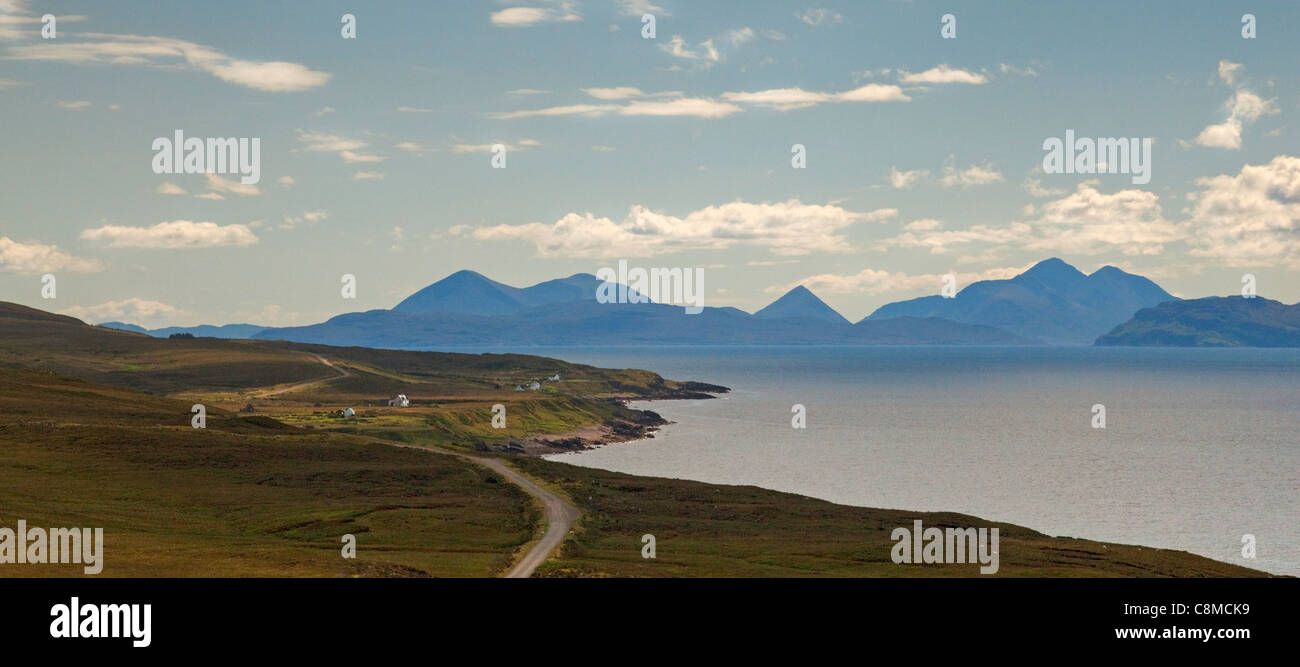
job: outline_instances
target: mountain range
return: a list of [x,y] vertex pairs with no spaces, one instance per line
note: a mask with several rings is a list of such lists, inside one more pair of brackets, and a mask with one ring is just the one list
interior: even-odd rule
[[946,318],[953,321],[991,326],[1020,336],[1051,344],[1091,344],[1100,336],[1132,317],[1138,310],[1177,299],[1149,279],[1128,273],[1112,266],[1104,266],[1088,276],[1058,258],[1049,258],[1012,279],[979,281],[971,284],[952,297],[930,296],[886,304],[866,318],[874,320],[903,316]]
[[[731,307],[705,307],[702,313],[687,315],[679,305],[648,303],[599,303],[595,296],[602,281],[591,274],[577,274],[521,288],[503,284],[470,270],[458,271],[408,296],[393,308],[342,314],[315,325],[263,328],[252,325],[177,327],[145,331],[156,337],[188,332],[198,336],[275,339],[325,344],[399,348],[489,345],[497,346],[659,344],[1088,344],[1128,321],[1137,311],[1177,299],[1150,280],[1107,265],[1088,276],[1058,258],[1049,258],[1011,279],[974,282],[950,298],[930,296],[887,304],[856,323],[850,322],[805,287],[799,285],[753,314]],[[112,322],[101,326],[144,331],[135,325]]]

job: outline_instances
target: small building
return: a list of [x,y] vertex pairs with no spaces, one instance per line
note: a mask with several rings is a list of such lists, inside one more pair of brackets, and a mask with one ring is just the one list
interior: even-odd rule
[[540,382],[534,381],[529,385],[529,389],[533,391],[538,391],[541,387]]
[[347,418],[354,417],[356,413],[354,409],[350,407],[348,407],[341,412],[342,417]]
[[403,394],[399,394],[394,398],[388,399],[388,406],[393,407],[410,407],[410,402],[407,396]]
[[559,382],[561,378],[560,374],[557,373],[549,378],[547,379],[550,381],[555,382]]
[[515,390],[516,391],[524,391],[524,390],[523,386],[520,385],[516,385]]

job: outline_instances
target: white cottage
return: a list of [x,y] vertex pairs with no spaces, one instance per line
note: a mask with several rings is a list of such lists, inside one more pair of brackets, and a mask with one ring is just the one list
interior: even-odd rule
[[394,398],[388,399],[388,405],[392,407],[410,407],[410,402],[407,396],[403,394],[399,394]]
[[530,390],[536,391],[540,390],[541,386],[539,382],[533,381],[529,386]]
[[349,407],[342,411],[342,416],[346,418],[353,417],[356,415],[354,408]]

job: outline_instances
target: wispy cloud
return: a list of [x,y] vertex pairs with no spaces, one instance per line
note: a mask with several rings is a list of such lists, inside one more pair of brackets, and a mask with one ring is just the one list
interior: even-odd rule
[[135,324],[145,323],[156,324],[161,320],[168,321],[183,314],[181,310],[166,303],[135,297],[126,299],[106,302],[91,306],[73,306],[63,310],[62,313],[93,324],[109,321],[117,321]]
[[562,1],[549,3],[552,6],[531,6],[511,7],[491,13],[489,17],[490,22],[495,26],[509,28],[530,27],[540,23],[555,22],[577,22],[582,21],[582,16],[577,10],[577,2]]
[[980,85],[987,83],[989,79],[984,74],[953,68],[945,64],[942,64],[919,73],[912,73],[903,71],[899,71],[899,82],[908,85],[942,84],[958,83]]
[[551,224],[535,222],[518,225],[501,225],[477,228],[462,226],[452,228],[452,233],[487,241],[523,241],[533,243],[539,255],[546,257],[608,258],[615,256],[649,256],[673,251],[696,250],[720,250],[736,246],[764,246],[774,255],[796,256],[816,252],[848,252],[851,246],[843,233],[850,225],[887,219],[897,214],[897,209],[880,209],[868,212],[854,212],[835,205],[811,205],[792,199],[774,203],[752,203],[741,201],[700,209],[680,217],[652,210],[643,206],[632,206],[624,219],[617,221],[587,213],[571,213]]
[[37,274],[63,271],[81,273],[95,272],[103,269],[101,263],[97,260],[78,257],[59,250],[57,246],[34,242],[17,242],[6,236],[0,236],[0,271],[22,274]]
[[7,57],[12,60],[57,62],[74,65],[120,65],[203,71],[226,82],[262,91],[293,92],[308,90],[324,85],[332,75],[293,62],[244,60],[228,56],[215,49],[184,40],[153,36],[124,35],[100,33],[78,33],[72,36],[30,44],[12,46],[7,49]]
[[[1244,125],[1253,124],[1261,115],[1276,114],[1280,112],[1274,100],[1265,100],[1243,86],[1238,86],[1226,104],[1230,115],[1223,123],[1209,125],[1191,142],[1199,146],[1237,150],[1242,146],[1242,132]],[[1219,76],[1227,85],[1232,86],[1245,68],[1240,64],[1224,60],[1219,63],[1218,70]],[[1182,142],[1185,147],[1189,142]]]
[[84,230],[80,235],[81,240],[106,242],[110,247],[119,248],[182,249],[220,247],[244,247],[258,243],[258,238],[247,225],[235,224],[222,226],[211,222],[196,222],[185,220],[176,220],[168,222],[162,222],[150,227],[136,227],[116,225],[105,225],[98,228]]
[[841,23],[843,20],[843,16],[837,12],[823,8],[814,8],[795,13],[797,19],[810,26],[816,27]]

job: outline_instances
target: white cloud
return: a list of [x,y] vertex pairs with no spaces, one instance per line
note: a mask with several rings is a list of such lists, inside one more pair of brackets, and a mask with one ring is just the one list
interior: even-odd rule
[[931,231],[939,229],[943,227],[942,221],[935,219],[917,219],[905,225],[903,229],[910,231]]
[[540,141],[525,138],[513,143],[500,142],[480,144],[470,144],[459,142],[452,145],[452,152],[459,153],[491,152],[494,146],[499,144],[505,147],[507,151],[512,152],[538,147],[542,145]]
[[585,88],[581,91],[592,97],[602,100],[621,100],[633,98],[645,97],[647,94],[640,89],[635,87],[623,86],[618,87],[598,88]]
[[751,92],[726,92],[721,95],[723,99],[734,102],[764,106],[782,111],[805,108],[829,101],[835,97],[831,94],[807,91],[799,88],[783,88]]
[[944,166],[939,181],[945,187],[960,187],[964,188],[991,184],[1003,180],[1003,176],[991,163],[973,164],[964,169],[956,168],[954,160],[951,156]]
[[891,167],[889,178],[890,186],[896,189],[905,189],[911,187],[922,179],[928,177],[930,171],[926,170],[918,170],[900,171],[895,167]]
[[261,194],[259,188],[254,184],[246,184],[211,173],[205,174],[208,189],[214,192],[236,194],[242,196],[253,196]]
[[81,273],[96,272],[103,269],[99,261],[77,257],[61,251],[54,245],[43,244],[38,242],[22,243],[13,240],[6,236],[0,236],[0,270],[21,274],[38,274],[63,271]]
[[374,180],[381,180],[384,178],[385,174],[381,172],[358,171],[354,173],[352,179],[357,181]]
[[1011,74],[1019,76],[1032,77],[1038,76],[1038,71],[1033,68],[1028,66],[1023,68],[1004,63],[999,65],[999,71],[1004,74]]
[[0,91],[19,86],[25,85],[25,83],[17,80],[11,79],[0,78]]
[[842,22],[843,16],[838,13],[828,9],[820,8],[806,10],[795,14],[796,18],[808,25],[815,27],[824,25],[837,24]]
[[661,7],[651,2],[651,0],[618,0],[618,3],[624,16],[640,19],[646,12],[658,16],[669,16],[668,12]]
[[737,105],[704,98],[684,98],[663,101],[634,101],[625,106],[618,112],[622,115],[639,116],[692,116],[706,118],[719,118],[728,116],[742,110]]
[[782,111],[801,109],[828,102],[873,102],[910,101],[910,97],[904,94],[900,87],[893,85],[869,84],[852,90],[838,93],[827,93],[808,91],[798,88],[772,89],[754,92],[724,92],[721,97],[728,101],[762,106]]
[[197,198],[206,200],[221,201],[225,199],[225,197],[215,192],[206,192],[208,193],[196,194],[195,197]]
[[187,194],[186,190],[175,184],[168,182],[163,182],[156,187],[155,192],[159,194],[170,195],[182,195]]
[[506,92],[507,95],[518,96],[528,96],[535,95],[548,94],[552,91],[545,90],[525,88],[511,90]]
[[619,105],[605,104],[596,105],[588,104],[570,105],[528,110],[522,110],[510,112],[496,112],[488,114],[491,118],[502,119],[512,119],[539,116],[566,116],[570,115],[592,117],[601,116],[618,109]]
[[[871,294],[933,292],[938,292],[943,283],[944,274],[910,274],[870,268],[866,268],[854,274],[835,274],[827,273],[810,276],[791,284],[769,287],[765,291],[769,293],[783,293],[800,284],[819,295]],[[991,280],[1011,278],[1025,271],[1029,267],[997,267],[974,273],[952,272],[958,284],[965,285],[983,280]]]
[[749,27],[729,30],[724,34],[723,38],[733,46],[738,46],[753,40],[755,36],[754,31]]
[[1189,220],[1192,231],[1189,254],[1199,257],[1213,258],[1225,264],[1247,267],[1261,265],[1284,266],[1293,269],[1300,268],[1300,158],[1281,155],[1262,165],[1246,165],[1235,175],[1226,174],[1197,180],[1200,191],[1190,194]]
[[106,225],[98,228],[85,230],[79,235],[82,240],[107,242],[110,247],[123,248],[155,248],[170,249],[224,247],[230,246],[243,247],[256,244],[258,239],[248,226],[240,224],[222,226],[211,222],[194,222],[186,220],[177,220],[169,222],[162,222],[150,227],[135,227],[115,225]]
[[705,61],[709,63],[717,62],[720,58],[720,54],[716,48],[712,39],[705,40],[697,45],[697,49],[690,49],[681,35],[675,35],[666,43],[660,44],[659,49],[675,57],[688,60]]
[[1238,73],[1243,70],[1243,65],[1239,63],[1233,63],[1226,60],[1221,60],[1218,65],[1218,73],[1221,79],[1228,85],[1232,85]]
[[935,254],[944,254],[975,244],[984,244],[1003,249],[1012,248],[1042,252],[1091,255],[1114,251],[1127,255],[1157,255],[1163,253],[1166,244],[1187,238],[1187,226],[1165,219],[1155,193],[1132,189],[1106,194],[1096,190],[1096,181],[1081,183],[1075,192],[1037,208],[1037,217],[1004,225],[976,225],[963,229],[908,230],[877,245],[878,251],[893,248],[924,248]]
[[293,92],[308,90],[324,85],[332,75],[314,71],[298,63],[273,61],[252,61],[233,58],[209,47],[187,41],[162,37],[97,33],[76,33],[75,35],[28,45],[10,46],[6,52],[11,60],[46,61],[78,65],[107,64],[204,71],[226,82],[262,91]]
[[281,177],[277,179],[276,183],[283,187],[290,187],[296,184],[296,180],[291,176],[285,176]]
[[319,117],[330,114],[335,112],[334,107],[326,106],[311,114],[312,117]]
[[1043,185],[1041,179],[1029,177],[1026,177],[1022,184],[1027,193],[1034,197],[1042,198],[1045,197],[1059,196],[1065,194],[1065,191],[1060,189],[1047,187]]
[[383,161],[387,157],[377,154],[357,152],[369,146],[368,142],[336,135],[308,132],[298,129],[298,139],[300,143],[305,144],[302,149],[311,152],[336,152],[346,163],[370,163]]
[[436,148],[425,146],[417,142],[407,141],[402,141],[393,146],[399,150],[411,153],[420,154],[430,152],[437,152]]
[[539,23],[548,22],[572,22],[581,21],[582,17],[576,10],[576,2],[559,2],[550,7],[511,7],[492,13],[489,18],[492,24],[501,27],[530,27]]
[[541,257],[609,258],[616,256],[648,256],[683,250],[719,250],[737,246],[765,246],[775,255],[793,256],[817,252],[845,252],[851,248],[843,233],[852,224],[884,220],[897,215],[897,209],[881,209],[865,213],[850,211],[835,205],[811,205],[792,199],[784,202],[755,204],[739,201],[704,208],[679,217],[651,210],[643,206],[633,206],[622,221],[586,214],[571,213],[551,224],[535,222],[518,225],[501,225],[477,228],[456,226],[450,232],[485,241],[524,241],[533,243]]
[[910,101],[910,97],[903,93],[899,86],[880,84],[867,84],[856,89],[836,94],[836,101],[845,102],[876,102],[899,101]]
[[1241,138],[1242,124],[1237,118],[1230,118],[1222,124],[1211,125],[1204,128],[1193,142],[1204,147],[1231,149],[1239,149],[1241,145]]
[[946,64],[942,64],[920,73],[911,73],[900,71],[900,82],[911,85],[962,83],[966,84],[981,85],[989,81],[985,75],[951,67]]
[[315,224],[328,218],[328,211],[319,209],[306,211],[300,215],[296,216],[283,216],[283,223],[278,227],[281,229],[292,229],[301,223]]
[[93,106],[91,102],[83,100],[77,101],[60,101],[56,103],[56,106],[64,109],[73,110],[82,110]]
[[352,151],[345,150],[338,153],[348,164],[359,163],[370,163],[381,162],[387,159],[386,157],[378,154],[363,153],[359,153]]
[[91,306],[74,306],[66,309],[61,312],[92,324],[109,321],[117,321],[136,324],[143,322],[156,323],[160,320],[169,320],[183,314],[181,310],[165,303],[133,297],[123,300],[106,302]]
[[399,106],[396,110],[397,112],[406,113],[431,113],[436,110],[429,108],[405,106]]
[[[1205,147],[1239,150],[1242,144],[1242,133],[1244,125],[1253,123],[1263,115],[1276,114],[1280,112],[1274,100],[1265,100],[1243,86],[1238,86],[1234,91],[1233,97],[1226,103],[1230,116],[1222,123],[1209,125],[1203,129],[1191,143]],[[1242,65],[1224,60],[1219,63],[1218,70],[1220,78],[1228,85],[1233,85],[1244,69]],[[1189,142],[1180,142],[1185,146]]]

